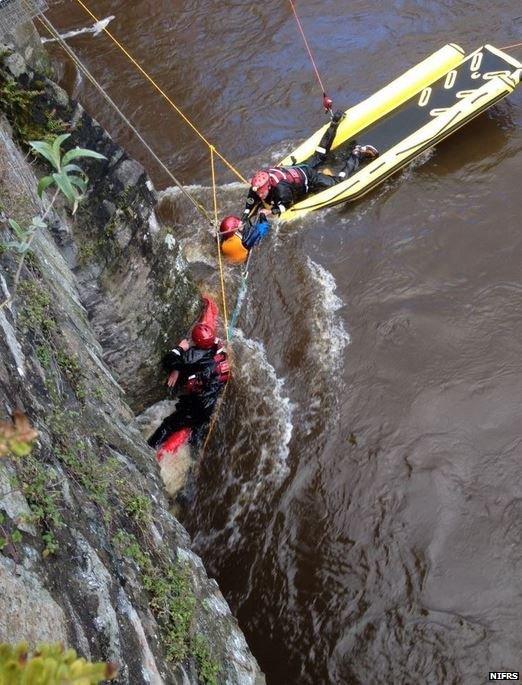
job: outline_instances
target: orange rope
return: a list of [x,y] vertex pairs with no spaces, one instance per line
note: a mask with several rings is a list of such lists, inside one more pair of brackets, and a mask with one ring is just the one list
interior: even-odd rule
[[506,46],[499,48],[502,50],[506,50],[522,46],[522,42],[511,45]]
[[[223,314],[227,343],[229,343],[227,352],[230,362],[230,367],[232,367],[232,351],[230,347],[228,316],[225,288],[225,282],[219,235],[218,218],[217,190],[214,153],[215,153],[214,145],[210,145],[210,156],[214,217],[214,226],[215,230],[221,288],[221,293],[223,308]],[[214,410],[209,427],[202,449],[202,458],[205,453],[208,443],[213,432],[221,411],[229,381],[227,381],[224,389]]]
[[[125,55],[131,62],[163,97],[187,124],[210,149],[211,143],[189,119],[167,94],[130,53],[120,41],[105,27],[103,30]],[[215,153],[234,174],[243,182],[248,183],[242,175],[225,157],[214,148]],[[82,0],[75,0],[97,23],[99,20],[93,12],[86,6]]]
[[317,66],[307,39],[302,25],[296,10],[293,0],[289,0],[290,5],[297,23],[298,28],[301,34],[305,44],[307,50],[320,87],[324,96],[326,95],[326,91],[323,83]]
[[[219,240],[217,193],[215,166],[215,154],[219,157],[228,168],[243,182],[248,183],[238,170],[222,155],[216,149],[188,118],[157,83],[143,68],[124,46],[121,42],[116,39],[108,29],[104,28],[105,32],[132,63],[174,109],[187,124],[209,148],[210,152],[214,214],[214,226],[216,235],[223,313],[227,342],[229,342],[229,333],[228,316],[225,287],[225,280]],[[227,382],[212,417],[207,435],[201,452],[204,453],[215,426],[228,386]],[[100,21],[81,0],[75,0],[96,22]],[[231,359],[231,352],[229,348],[228,353]]]
[[226,334],[227,342],[229,342],[228,323],[228,315],[225,291],[224,273],[220,246],[218,222],[217,190],[216,185],[215,162],[214,158],[215,148],[211,144],[210,149],[211,175],[212,179],[214,217],[214,224],[216,239],[221,289],[223,308],[223,316],[226,329]]

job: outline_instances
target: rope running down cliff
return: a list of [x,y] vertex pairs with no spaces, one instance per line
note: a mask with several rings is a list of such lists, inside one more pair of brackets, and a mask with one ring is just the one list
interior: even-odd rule
[[187,190],[166,165],[146,140],[136,127],[127,117],[92,74],[72,49],[65,41],[51,22],[43,15],[39,15],[37,18],[47,31],[61,46],[77,67],[86,77],[110,105],[123,121],[136,136],[145,148],[183,194],[205,218],[209,224],[213,225],[213,221],[211,216],[192,194]]
[[216,234],[219,270],[223,308],[223,312],[227,338],[229,341],[229,333],[228,318],[224,280],[224,273],[219,242],[216,182],[214,156],[215,150],[214,146],[210,144],[214,215],[213,219],[205,209],[184,187],[158,156],[136,128],[125,115],[74,52],[63,39],[52,23],[43,15],[37,18],[47,30],[59,43],[78,67],[86,76],[134,133],[154,158],[166,172],[183,193],[214,228]]
[[[150,75],[131,54],[121,42],[105,27],[102,29],[125,55],[129,60],[163,97],[187,124],[210,149],[212,144],[190,120],[175,103],[172,99]],[[237,169],[214,147],[215,153],[223,162],[242,182],[247,183],[247,181]],[[98,24],[100,21],[92,11],[80,0],[75,0]]]
[[158,156],[136,128],[125,115],[74,52],[61,37],[56,29],[48,19],[42,16],[38,18],[48,31],[61,45],[77,66],[86,76],[134,133],[153,157],[200,213],[202,213],[215,230],[218,243],[218,259],[223,305],[223,309],[228,341],[228,318],[224,280],[224,274],[219,246],[217,202],[214,156],[215,148],[210,145],[214,214],[213,219],[205,209],[183,186]]
[[[37,18],[51,36],[56,39],[80,71],[84,74],[132,131],[157,162],[195,207],[208,221],[214,228],[216,235],[221,292],[223,307],[223,316],[227,341],[230,342],[230,337],[225,287],[224,274],[219,243],[217,194],[214,153],[216,152],[214,146],[210,145],[210,155],[212,182],[214,219],[183,186],[154,151],[138,130],[125,115],[62,37],[52,23],[42,15]],[[228,387],[227,383],[215,410],[201,451],[204,455],[207,446],[216,424]]]

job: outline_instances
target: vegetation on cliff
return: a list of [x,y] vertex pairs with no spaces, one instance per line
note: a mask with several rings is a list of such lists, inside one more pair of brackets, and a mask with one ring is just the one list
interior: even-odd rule
[[[16,245],[0,251],[0,292],[10,301],[0,312],[0,410],[3,415],[0,468],[0,582],[6,591],[0,597],[0,640],[72,644],[87,660],[119,663],[118,682],[256,683],[260,673],[215,584],[208,579],[200,561],[191,553],[187,534],[169,512],[152,454],[134,425],[134,415],[111,371],[134,388],[129,398],[137,405],[148,400],[139,393],[151,384],[153,368],[168,335],[175,337],[194,316],[195,290],[180,264],[167,264],[174,257],[158,246],[163,230],[155,224],[154,193],[144,173],[77,104],[71,103],[58,86],[27,71],[16,79],[19,89],[39,92],[30,98],[32,115],[45,127],[51,116],[67,123],[71,139],[60,139],[64,145],[95,149],[106,161],[86,160],[92,188],[74,217],[57,201],[46,218],[47,227],[38,227],[21,263]],[[36,191],[37,181],[4,125],[0,125],[0,144],[6,172],[0,177],[1,241],[28,244],[6,220],[12,218],[23,231],[42,210]],[[17,109],[4,108],[16,131]],[[15,299],[10,299],[19,266],[19,286]],[[0,63],[0,83],[11,77]],[[83,248],[92,239],[98,247],[90,253]],[[161,263],[161,278],[154,272]]]
[[96,685],[103,681],[113,680],[118,673],[112,664],[97,663],[93,664],[78,656],[75,650],[71,649],[66,650],[61,644],[49,645],[40,645],[33,653],[25,642],[15,646],[5,645],[0,645],[0,685]]

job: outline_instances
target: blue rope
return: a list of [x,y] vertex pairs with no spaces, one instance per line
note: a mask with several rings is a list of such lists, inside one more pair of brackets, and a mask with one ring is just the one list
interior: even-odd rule
[[239,288],[235,307],[229,321],[228,334],[230,341],[233,337],[233,336],[244,300],[247,292],[247,282],[249,265],[252,252],[250,250],[245,264],[241,282]]
[[235,307],[229,322],[228,335],[229,339],[232,339],[243,303],[246,295],[247,289],[247,280],[248,272],[244,273],[239,289]]

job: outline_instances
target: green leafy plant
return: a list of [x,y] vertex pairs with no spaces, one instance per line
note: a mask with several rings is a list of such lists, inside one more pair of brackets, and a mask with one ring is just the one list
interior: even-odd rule
[[54,554],[58,551],[59,547],[58,541],[56,539],[53,532],[50,531],[42,534],[42,540],[45,546],[42,554],[44,558]]
[[34,456],[30,455],[27,459],[22,460],[19,465],[19,472],[20,488],[26,499],[31,512],[28,521],[38,526],[42,531],[41,538],[44,545],[43,554],[44,558],[58,551],[58,544],[55,534],[56,529],[63,527],[64,523],[59,505],[61,498],[60,484],[56,473],[46,465],[37,460]]
[[191,641],[191,634],[190,630],[196,603],[196,599],[192,590],[189,570],[184,564],[180,563],[172,565],[153,559],[150,553],[142,548],[136,538],[132,535],[120,530],[115,534],[114,541],[126,558],[135,562],[140,570],[142,585],[149,594],[149,606],[159,621],[162,628],[162,634],[168,660],[178,664],[190,655]]
[[51,141],[35,140],[28,142],[32,149],[47,160],[51,165],[54,171],[40,180],[36,189],[41,199],[46,189],[55,186],[55,191],[51,201],[42,215],[33,217],[29,226],[23,227],[14,219],[9,219],[9,224],[16,239],[1,243],[2,249],[13,249],[20,255],[20,259],[14,280],[12,294],[0,304],[0,310],[12,301],[20,280],[23,264],[38,230],[47,227],[46,220],[54,205],[60,192],[72,206],[73,215],[86,192],[88,184],[88,178],[84,172],[73,160],[81,158],[106,159],[103,155],[94,151],[77,147],[67,152],[62,153],[62,144],[69,138],[71,134],[64,134],[56,137]]
[[44,191],[51,186],[56,185],[73,207],[73,215],[76,211],[79,203],[87,190],[88,179],[85,173],[78,165],[71,163],[74,159],[83,158],[105,159],[104,155],[91,150],[77,147],[62,155],[61,145],[69,138],[71,134],[61,134],[51,143],[44,141],[29,141],[30,146],[50,163],[54,170],[52,174],[42,178],[38,185],[38,193],[41,198]]
[[121,494],[125,512],[134,519],[137,523],[145,525],[149,523],[151,518],[151,503],[149,497],[142,495],[134,494],[124,491]]
[[53,312],[51,295],[42,286],[42,282],[35,280],[25,280],[20,283],[19,290],[23,303],[20,309],[19,320],[24,332],[30,331],[34,333],[40,333],[47,343],[50,340],[58,328]]
[[192,641],[192,652],[196,661],[199,678],[203,685],[218,685],[218,677],[220,669],[218,663],[213,659],[211,649],[207,639],[201,635],[196,635]]
[[46,227],[46,223],[39,217],[35,216],[32,220],[30,225],[26,229],[22,228],[18,222],[13,219],[8,220],[17,240],[7,241],[3,243],[4,248],[12,249],[21,254],[26,253],[30,248],[33,234],[39,229]]
[[[44,281],[35,278],[20,281],[18,291],[21,301],[19,308],[18,319],[21,331],[31,333],[36,343],[36,357],[45,370],[49,370],[56,366],[66,378],[79,401],[83,403],[87,394],[84,371],[78,354],[70,351],[68,347],[68,343],[60,328],[50,292],[45,289]],[[49,393],[54,395],[51,378],[46,376],[45,384]]]
[[22,540],[22,535],[21,530],[17,529],[11,533],[11,541],[14,543],[20,543]]
[[71,476],[85,491],[91,499],[109,514],[109,494],[111,483],[115,476],[118,465],[116,459],[108,459],[103,462],[85,441],[78,440],[70,446],[64,446],[56,451],[56,455]]
[[117,674],[117,670],[114,664],[108,663],[91,663],[77,655],[76,651],[72,649],[66,649],[60,644],[42,644],[32,653],[26,643],[16,645],[0,644],[0,685],[29,685],[33,684],[50,685],[96,685],[102,681],[113,680]]

